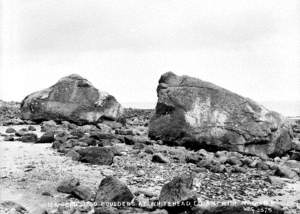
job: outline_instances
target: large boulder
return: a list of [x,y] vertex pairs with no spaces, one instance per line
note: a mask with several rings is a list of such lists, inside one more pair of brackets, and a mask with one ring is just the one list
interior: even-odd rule
[[223,150],[236,151],[244,153],[257,155],[265,157],[270,156],[281,155],[292,148],[292,131],[290,125],[283,116],[276,112],[270,111],[253,101],[211,83],[187,76],[178,76],[171,72],[167,72],[161,76],[157,90],[158,100],[156,107],[154,116],[151,118],[149,126],[149,137],[155,139],[161,139],[165,144],[182,145],[190,148],[197,149],[204,148],[208,150]]
[[51,120],[60,121],[67,120],[81,125],[83,124],[92,123],[96,124],[103,119],[115,120],[119,117],[122,111],[121,106],[113,96],[105,92],[102,92],[95,88],[89,81],[78,75],[73,74],[59,80],[56,84],[47,89],[32,93],[23,100],[21,104],[21,114],[23,119],[37,121]]

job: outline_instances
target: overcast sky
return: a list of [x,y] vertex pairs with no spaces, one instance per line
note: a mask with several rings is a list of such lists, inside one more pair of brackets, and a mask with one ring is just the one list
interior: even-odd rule
[[21,101],[28,93],[48,87],[64,76],[73,73],[77,73],[88,79],[98,88],[114,95],[121,103],[136,102],[155,102],[157,82],[161,74],[167,71],[194,76],[214,83],[257,101],[289,101],[300,100],[300,1],[296,0],[179,0],[41,0],[0,0],[0,37],[1,62],[0,67],[0,99]]

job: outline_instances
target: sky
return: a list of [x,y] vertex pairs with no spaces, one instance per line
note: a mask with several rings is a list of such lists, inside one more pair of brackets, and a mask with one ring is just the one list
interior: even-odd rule
[[283,103],[295,110],[280,110],[286,114],[300,113],[300,1],[296,0],[162,0],[14,0],[0,0],[0,99],[20,101],[28,94],[51,86],[60,78],[73,73],[77,73],[91,81],[97,88],[113,95],[124,105],[143,103],[156,103],[156,88],[160,75],[168,71],[181,75],[185,74],[211,82],[259,102],[269,103],[267,107],[275,107],[272,103]]

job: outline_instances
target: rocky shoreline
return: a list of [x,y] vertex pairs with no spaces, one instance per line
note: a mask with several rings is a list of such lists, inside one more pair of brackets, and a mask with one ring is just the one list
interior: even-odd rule
[[[6,117],[2,120],[1,135],[2,143],[13,143],[29,145],[33,147],[41,145],[49,145],[54,151],[56,156],[65,156],[67,161],[83,165],[93,171],[93,167],[101,167],[96,170],[102,177],[90,183],[85,181],[92,175],[86,174],[80,176],[75,172],[56,182],[55,189],[46,190],[40,193],[44,197],[54,198],[61,194],[64,196],[52,205],[59,205],[49,210],[44,209],[44,213],[178,213],[218,213],[218,209],[225,213],[247,213],[247,210],[257,210],[256,213],[296,213],[300,211],[298,207],[300,198],[288,206],[273,201],[270,207],[258,208],[258,199],[264,196],[271,198],[282,195],[282,191],[288,183],[297,183],[299,179],[299,151],[297,146],[291,155],[266,159],[262,159],[256,156],[243,155],[236,152],[223,151],[211,152],[202,149],[197,151],[189,150],[180,146],[170,147],[161,143],[163,142],[149,139],[147,135],[147,129],[153,110],[144,110],[126,109],[124,117],[117,121],[106,122],[99,125],[89,125],[79,126],[66,121],[59,123],[52,121],[47,121],[37,124],[31,121],[23,121],[19,117],[17,104],[6,104],[5,110],[0,113]],[[94,205],[98,195],[99,201],[117,201],[112,198],[125,202],[131,202],[126,206],[106,207]],[[6,171],[1,169],[1,187],[9,183],[14,186],[14,174],[2,174]],[[41,165],[33,164],[23,169],[26,174],[23,183],[27,180],[31,173],[38,173]],[[158,201],[179,202],[183,203],[174,210],[174,206],[158,206]],[[299,121],[292,126],[295,132],[294,145],[299,146]],[[105,179],[112,179],[106,187],[115,191],[101,189],[101,182]],[[10,209],[16,205],[2,203],[1,210]],[[70,208],[66,204],[76,202],[82,206]],[[34,182],[41,182],[48,177],[42,176]],[[221,207],[217,205],[231,203],[236,205]],[[16,212],[25,213],[19,206]],[[188,174],[190,178],[180,178]],[[238,205],[247,202],[251,205]],[[25,185],[25,189],[34,188]],[[59,188],[65,183],[66,188]],[[2,168],[6,165],[2,161]],[[107,198],[99,198],[101,195]],[[182,188],[181,192],[177,188]],[[192,205],[197,200],[197,204]]]
[[300,213],[300,120],[293,118],[288,120],[278,113],[269,110],[249,99],[243,97],[211,83],[187,76],[179,76],[169,71],[161,76],[157,90],[158,101],[155,109],[124,109],[112,95],[98,90],[87,80],[78,75],[71,75],[63,78],[47,89],[29,94],[21,103],[0,101],[0,174],[0,195],[0,213],[68,214],[135,213],[169,214],[178,213],[203,214],[234,213],[238,214],[259,213]]

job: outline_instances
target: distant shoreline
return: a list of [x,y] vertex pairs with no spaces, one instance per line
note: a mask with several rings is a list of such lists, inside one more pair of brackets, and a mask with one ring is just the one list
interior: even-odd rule
[[[259,104],[261,104],[267,108],[267,109],[278,112],[287,117],[292,118],[299,118],[300,116],[300,101],[258,101]],[[149,109],[155,109],[156,103],[157,102],[123,102],[125,103],[120,103],[126,108],[130,108]]]
[[[300,101],[258,101],[257,103],[261,104],[270,110],[275,111],[289,118],[294,118],[299,119],[300,117]],[[121,105],[126,108],[145,109],[155,109],[156,105],[156,102],[121,102]],[[0,101],[6,102],[9,103],[20,103],[22,102],[16,101],[4,101],[0,99]]]

